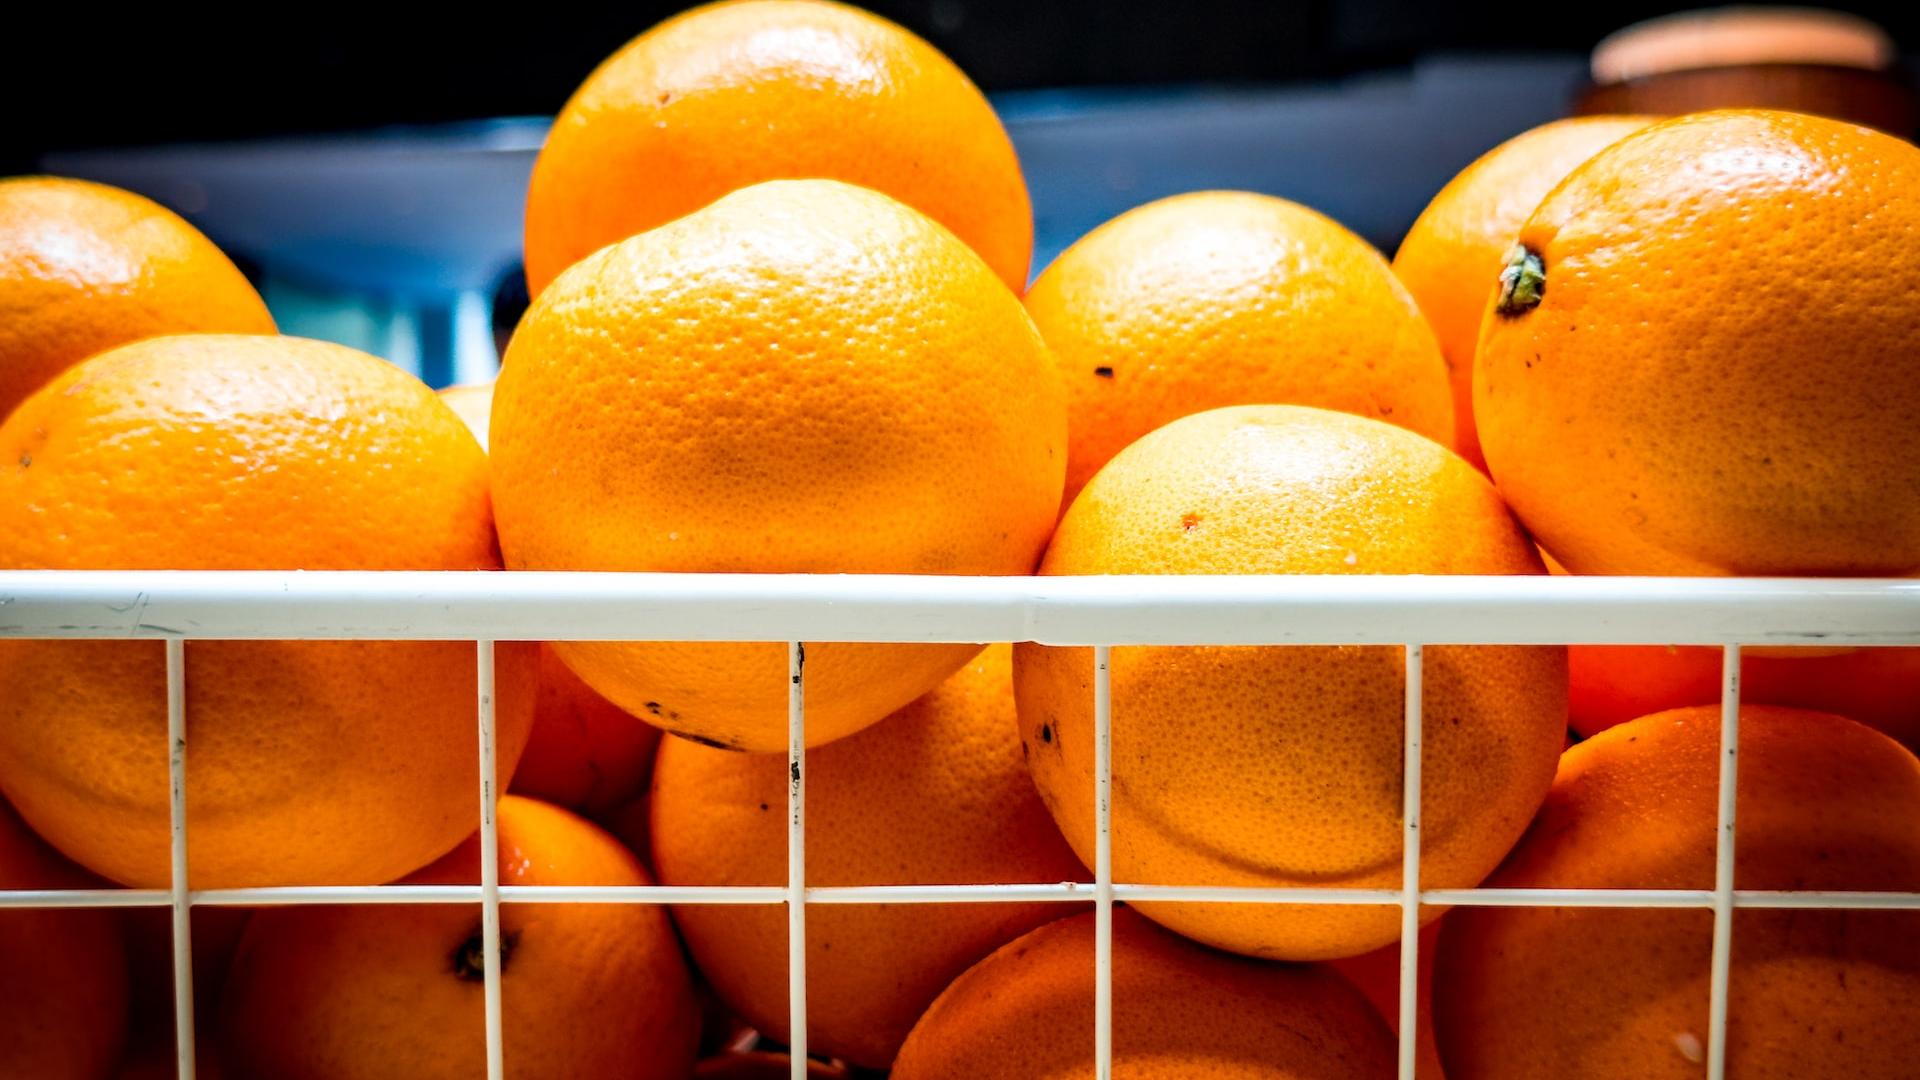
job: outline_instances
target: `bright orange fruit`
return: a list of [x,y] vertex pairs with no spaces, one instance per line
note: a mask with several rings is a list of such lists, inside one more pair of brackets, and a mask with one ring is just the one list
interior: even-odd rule
[[1282,403],[1312,405],[1384,419],[1447,444],[1454,435],[1453,409],[1440,350],[1411,296],[1372,247],[1336,222],[1299,204],[1259,194],[1215,191],[1176,196],[1137,208],[1099,227],[1061,255],[1037,280],[1024,302],[1062,370],[1069,392],[1068,503],[1120,449],[1174,419],[1218,406]]
[[[128,958],[116,913],[103,910],[24,909],[0,911],[0,991],[7,1006],[0,1013],[0,1076],[56,1080],[91,1080],[109,1074],[127,1040],[129,1001]],[[32,834],[4,801],[0,801],[0,890],[98,888],[103,884],[69,863]]]
[[1668,120],[1614,143],[1574,171],[1528,218],[1483,327],[1475,371],[1475,410],[1485,457],[1502,491],[1545,548],[1572,572],[1581,574],[1902,575],[1920,572],[1920,259],[1912,239],[1920,218],[1920,149],[1896,138],[1840,122],[1784,112],[1731,109]]
[[[1127,1080],[1372,1080],[1393,1075],[1394,1049],[1386,1027],[1358,991],[1330,971],[1320,966],[1267,964],[1204,949],[1154,926],[1131,908],[1118,908],[1113,915],[1113,1076]],[[969,970],[945,991],[915,1026],[891,1074],[893,1080],[1079,1080],[1094,1073],[1094,916],[1089,913],[1052,922],[1008,944]]]
[[[496,386],[491,433],[495,507],[510,568],[738,572],[1024,574],[1037,562],[1058,509],[1066,444],[1064,393],[1043,344],[1017,300],[976,255],[929,219],[889,197],[832,180],[759,184],[582,261],[543,293],[518,327]],[[593,688],[647,722],[728,746],[769,752],[787,745],[787,647],[783,644],[561,644],[554,647]],[[807,648],[806,715],[809,742],[820,744],[867,726],[930,689],[977,651],[977,646],[824,644]]]
[[[1743,651],[1740,693],[1743,702],[1791,706],[1838,713],[1867,724],[1912,748],[1920,747],[1920,648],[1784,649]],[[1576,646],[1569,649],[1570,727],[1586,736],[1649,713],[1687,706],[1718,703],[1722,687],[1722,651],[1711,647],[1638,646]]]
[[[1054,827],[1026,771],[1018,738],[1008,646],[992,646],[941,686],[869,729],[807,754],[807,872],[810,885],[1030,883],[1086,879],[1086,872]],[[1071,910],[1052,903],[811,907],[807,919],[808,1047],[871,1068],[885,1069],[921,1012],[955,976],[1008,940]],[[661,747],[653,797],[653,853],[661,878],[668,884],[777,885],[786,880],[788,762],[784,755],[746,755],[668,738]],[[723,998],[754,1027],[784,1042],[788,1035],[787,921],[780,907],[682,906],[675,914],[697,964]]]
[[[484,454],[460,422],[420,381],[379,359],[336,345],[281,336],[185,335],[148,339],[103,353],[65,372],[0,426],[0,569],[482,569],[498,567]],[[474,647],[469,642],[191,641],[186,648],[190,875],[196,888],[388,881],[434,860],[478,825]],[[163,645],[158,641],[3,640],[0,652],[0,788],[38,832],[78,862],[125,884],[162,888],[169,882],[170,803]],[[501,644],[497,656],[499,772],[508,775],[527,737],[536,657],[531,645]]]
[[[220,1041],[227,1063],[239,1076],[299,1080],[468,1080],[485,1074],[480,913],[471,905],[277,907],[258,911],[243,938],[219,1015]],[[638,1080],[684,1080],[692,1069],[699,1028],[688,974],[666,913],[658,906],[619,904],[507,904],[501,912],[503,1045],[507,1074],[519,1080],[562,1080],[616,1076]],[[640,885],[649,883],[644,871],[615,839],[571,813],[535,800],[507,795],[498,812],[500,879],[503,885]],[[475,883],[479,875],[479,844],[477,836],[405,881],[410,884]]]
[[195,332],[274,333],[275,325],[260,297],[226,255],[190,224],[150,199],[106,185],[54,177],[0,178],[0,419],[65,369],[107,348],[158,335]]
[[601,63],[558,114],[533,170],[526,211],[525,260],[530,291],[535,297],[568,266],[603,247],[701,208],[731,191],[771,179],[833,178],[883,191],[935,219],[972,247],[1016,293],[1026,285],[1033,233],[1030,203],[1012,143],[984,96],[952,62],[925,41],[889,21],[850,6],[818,0],[746,0],[699,7],[659,24]]
[[[1372,647],[1123,647],[1112,650],[1113,866],[1120,881],[1161,884],[1397,888],[1402,876],[1403,649]],[[1041,574],[1541,574],[1536,552],[1485,477],[1448,449],[1392,424],[1293,405],[1219,409],[1175,421],[1123,451],[1097,475],[1064,517],[1042,564]],[[1566,661],[1560,648],[1434,647],[1424,653],[1422,879],[1428,888],[1471,887],[1493,869],[1519,837],[1549,786],[1565,733]],[[1036,785],[1082,860],[1094,859],[1092,650],[1021,644],[1015,650],[1020,723]],[[1140,902],[1137,909],[1176,931],[1215,946],[1276,959],[1323,959],[1364,953],[1399,938],[1400,911],[1376,906]]]
[[1424,210],[1403,239],[1391,266],[1408,288],[1434,330],[1449,371],[1454,403],[1455,448],[1474,465],[1484,468],[1472,408],[1472,370],[1481,323],[1501,269],[1524,221],[1554,186],[1601,149],[1655,122],[1656,118],[1639,116],[1588,116],[1557,120],[1526,131],[1487,152],[1454,177]]
[[[1702,909],[1491,908],[1458,908],[1445,919],[1435,970],[1434,1009],[1442,1061],[1455,1077],[1688,1080],[1704,1075],[1713,915]],[[1734,916],[1727,1052],[1728,1076],[1903,1077],[1920,1055],[1920,1029],[1910,1022],[1920,1004],[1920,912],[1741,910]],[[1834,715],[1750,705],[1740,713],[1735,886],[1741,889],[1915,890],[1920,887],[1920,760],[1883,735]],[[1710,889],[1714,881],[1720,722],[1717,706],[1666,712],[1618,725],[1568,750],[1540,815],[1490,887]]]

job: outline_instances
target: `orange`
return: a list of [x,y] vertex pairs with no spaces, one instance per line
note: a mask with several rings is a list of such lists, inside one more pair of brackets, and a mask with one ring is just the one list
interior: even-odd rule
[[530,736],[512,780],[511,791],[545,800],[593,816],[601,816],[645,793],[661,731],[637,720],[592,690],[560,660],[549,644],[540,648],[539,681]]
[[1215,191],[1166,198],[1135,209],[1097,228],[1062,254],[1037,280],[1024,302],[1064,373],[1070,400],[1067,501],[1121,448],[1178,417],[1221,406],[1276,403],[1313,405],[1388,420],[1445,443],[1454,437],[1453,411],[1439,347],[1411,296],[1372,247],[1336,222],[1299,204],[1259,194]]
[[[660,730],[639,722],[594,691],[565,665],[548,645],[541,646],[538,683],[531,733],[513,776],[510,790],[600,818],[645,794]],[[447,387],[438,393],[486,448],[494,387],[492,383]],[[635,849],[644,862],[645,848]]]
[[[484,1075],[482,950],[479,911],[471,904],[293,907],[260,910],[246,931],[218,1018],[223,1057],[238,1076],[297,1080],[473,1078]],[[692,1068],[699,1029],[688,975],[666,914],[659,906],[620,904],[506,904],[501,912],[503,1041],[506,1076],[517,1079],[600,1077],[682,1080]],[[503,885],[648,885],[644,871],[612,837],[562,808],[509,795],[498,804],[500,879]],[[406,880],[413,884],[474,883],[480,871],[478,837]]]
[[[1741,696],[1743,701],[1830,711],[1861,721],[1912,748],[1920,746],[1920,648],[1860,648],[1829,651],[1814,649],[1745,650],[1742,657]],[[1717,703],[1721,697],[1722,655],[1718,648],[1662,646],[1577,646],[1569,649],[1570,725],[1587,737],[1615,724],[1650,713],[1685,706]]]
[[192,225],[150,199],[102,184],[54,177],[0,178],[0,419],[65,369],[107,348],[158,335],[194,332],[274,333],[275,325],[258,294],[228,258]]
[[1482,318],[1501,269],[1525,219],[1556,184],[1601,149],[1655,122],[1654,117],[1599,115],[1558,120],[1531,129],[1491,149],[1455,176],[1424,210],[1404,238],[1392,262],[1394,272],[1412,293],[1436,334],[1449,371],[1456,428],[1454,447],[1469,461],[1484,469],[1472,408],[1472,371]]
[[[111,1074],[113,1080],[176,1080],[178,1075],[176,1050],[169,1029],[164,1042],[153,1039],[140,1042],[133,1046]],[[214,1053],[202,1041],[195,1044],[195,1080],[221,1080],[226,1075]]]
[[[694,1071],[694,1080],[790,1080],[792,1063],[788,1054],[755,1051],[727,1053],[701,1061]],[[808,1080],[844,1080],[848,1075],[844,1068],[810,1060],[807,1065]]]
[[[130,344],[80,363],[28,400],[0,428],[0,569],[471,569],[497,567],[484,454],[455,416],[421,382],[378,359],[337,345],[275,336],[177,335]],[[389,881],[433,860],[474,829],[478,816],[474,646],[469,643],[194,641],[186,646],[190,876],[195,888]],[[76,861],[128,885],[164,887],[170,878],[165,669],[160,641],[0,641],[0,787],[32,826]],[[499,771],[508,776],[526,738],[532,703],[533,647],[503,643],[497,652]]]
[[[1116,1080],[1333,1080],[1389,1077],[1394,1069],[1393,1043],[1383,1023],[1357,991],[1324,967],[1267,964],[1205,950],[1160,929],[1127,907],[1113,916],[1113,1075]],[[891,1075],[894,1080],[1072,1080],[1093,1075],[1094,973],[1094,916],[1089,913],[1053,922],[1005,946],[955,980],[916,1025]]]
[[[1086,873],[1055,829],[1025,770],[1017,732],[1008,646],[992,646],[940,687],[873,727],[807,755],[806,864],[810,886],[906,884],[1046,883],[1086,879]],[[885,1069],[918,1016],[953,978],[1003,943],[1070,910],[1045,902],[810,907],[807,914],[808,1036],[810,1049],[872,1068]],[[663,882],[680,885],[774,885],[786,882],[788,763],[784,756],[739,754],[669,738],[661,746],[653,797],[653,853]],[[784,907],[682,906],[675,915],[697,965],[722,997],[754,1027],[784,1042],[790,1034]]]
[[[1706,910],[1463,908],[1448,915],[1437,959],[1434,1003],[1441,1056],[1452,1076],[1481,1078],[1698,1078],[1707,1038],[1712,914]],[[1727,1076],[1899,1078],[1912,1075],[1920,1032],[1910,1021],[1920,1003],[1920,913],[1883,911],[1746,911],[1735,913],[1729,1005]],[[1752,705],[1740,712],[1736,884],[1739,889],[1920,889],[1920,760],[1881,734],[1834,715]],[[1718,708],[1693,708],[1657,714],[1614,727],[1569,750],[1538,820],[1490,885],[1501,887],[1709,889],[1714,884],[1719,728]]]
[[[584,260],[542,294],[518,327],[497,384],[492,417],[494,496],[507,563],[513,569],[970,574],[1029,574],[1043,549],[1059,505],[1066,440],[1064,396],[1044,346],[1016,299],[979,258],[930,220],[886,196],[829,180],[760,184]],[[642,720],[717,743],[766,752],[787,746],[787,647],[783,644],[556,644],[555,649],[588,684]],[[816,745],[860,729],[929,690],[977,651],[977,645],[821,645],[808,647],[805,690],[808,741]]]
[[[1123,883],[1398,889],[1402,881],[1403,649],[1375,647],[1117,647],[1112,652],[1113,867]],[[1092,481],[1064,518],[1042,564],[1041,574],[1539,574],[1543,570],[1533,548],[1484,476],[1436,442],[1378,421],[1293,405],[1220,409],[1175,421],[1123,451]],[[1566,662],[1560,648],[1434,647],[1424,654],[1422,880],[1427,888],[1472,887],[1494,868],[1521,834],[1548,787],[1565,732]],[[1020,723],[1034,779],[1069,841],[1086,861],[1094,858],[1092,651],[1021,644],[1015,651]],[[1154,903],[1136,905],[1148,917],[1201,942],[1266,958],[1317,959],[1357,955],[1398,939],[1401,912],[1392,906]]]
[[[0,909],[0,992],[7,1007],[0,1014],[0,1076],[56,1080],[89,1080],[109,1074],[127,1039],[129,990],[126,952],[116,913],[104,910]],[[102,884],[61,857],[32,834],[4,801],[0,801],[0,890],[98,888]]]
[[1485,457],[1500,488],[1543,546],[1576,574],[1899,575],[1920,572],[1920,293],[1920,255],[1911,240],[1920,218],[1920,149],[1899,139],[1835,121],[1779,112],[1734,109],[1665,121],[1611,145],[1569,175],[1526,220],[1483,329],[1475,369],[1475,410]]
[[[132,1030],[128,1058],[171,1076],[175,1060],[175,1027],[171,909],[162,907],[128,909],[124,914],[123,932],[127,945],[132,993],[130,1003]],[[193,994],[197,1018],[210,1016],[217,1005],[231,962],[251,913],[246,908],[222,906],[194,906],[190,913]],[[201,1056],[205,1056],[205,1039],[195,1045]]]
[[814,0],[761,0],[705,5],[660,24],[632,41],[599,66],[560,111],[534,166],[526,210],[525,257],[530,293],[536,296],[567,267],[598,249],[701,208],[733,190],[774,179],[824,177],[883,191],[938,221],[979,253],[1010,289],[1025,286],[1034,232],[1027,191],[1011,141],[984,96],[948,58],[906,29],[854,7]]
[[438,391],[441,398],[468,427],[484,450],[488,446],[490,416],[493,394],[493,383],[448,386]]
[[[1396,942],[1360,956],[1331,961],[1328,965],[1352,982],[1376,1009],[1398,1039],[1400,943]],[[1424,924],[1419,935],[1418,961],[1419,965],[1416,1004],[1416,1080],[1444,1080],[1434,1033],[1432,1014],[1433,957],[1443,919]]]

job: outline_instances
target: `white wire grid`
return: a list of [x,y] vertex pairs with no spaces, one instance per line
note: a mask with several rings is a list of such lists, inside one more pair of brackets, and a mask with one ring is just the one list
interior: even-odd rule
[[[0,638],[161,638],[166,644],[172,843],[171,889],[0,891],[0,907],[170,907],[179,1077],[194,1077],[190,910],[195,905],[478,903],[482,911],[487,1077],[504,1076],[498,915],[501,903],[625,903],[786,904],[794,1078],[804,1080],[806,1055],[805,922],[807,904],[1083,901],[1092,895],[1096,914],[1094,1047],[1097,1080],[1110,1080],[1112,1051],[1111,920],[1115,900],[1398,905],[1402,912],[1398,1070],[1412,1080],[1415,1058],[1418,925],[1422,905],[1709,908],[1714,912],[1707,1075],[1724,1080],[1733,911],[1737,908],[1920,908],[1920,893],[1784,892],[1733,889],[1740,653],[1742,645],[1920,645],[1920,581],[1877,580],[1387,577],[928,578],[895,576],[350,572],[0,572]],[[1419,889],[1423,648],[1435,644],[1664,644],[1723,648],[1722,736],[1715,887],[1710,890]],[[192,890],[187,878],[185,642],[192,639],[473,640],[477,645],[481,884]],[[497,858],[493,643],[500,640],[789,641],[789,875],[785,887],[501,886]],[[1217,645],[1404,645],[1406,656],[1403,880],[1400,889],[1239,888],[1115,883],[1111,839],[1110,649],[1115,645]],[[1027,641],[1094,648],[1096,855],[1093,884],[805,887],[805,641],[888,642]]]

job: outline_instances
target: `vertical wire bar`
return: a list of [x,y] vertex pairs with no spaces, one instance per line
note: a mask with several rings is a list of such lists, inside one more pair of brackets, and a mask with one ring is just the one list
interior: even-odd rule
[[1112,1080],[1112,925],[1114,900],[1111,825],[1111,696],[1110,679],[1111,647],[1095,646],[1094,715],[1096,819],[1095,897],[1096,901],[1095,973],[1095,1042],[1096,1080]]
[[480,875],[481,881],[485,1044],[487,1080],[504,1080],[500,937],[500,897],[496,799],[495,649],[492,640],[476,641],[480,798]]
[[171,930],[177,1075],[182,1080],[193,1080],[195,1073],[195,1025],[192,968],[186,785],[186,726],[184,640],[169,637],[165,642],[168,728],[171,849]]
[[804,767],[804,643],[789,642],[789,817],[787,894],[789,951],[788,955],[790,1030],[789,1048],[792,1080],[807,1080],[808,1068],[806,990],[806,951],[804,820],[805,792]]
[[1712,942],[1707,1080],[1724,1080],[1731,950],[1733,933],[1736,806],[1738,764],[1737,755],[1739,720],[1741,646],[1729,644],[1723,652],[1721,734],[1713,937]]
[[1416,1063],[1420,906],[1420,831],[1423,719],[1423,645],[1409,643],[1405,649],[1405,677],[1403,791],[1403,883],[1401,893],[1401,918],[1398,1020],[1398,1075],[1401,1080],[1414,1080]]

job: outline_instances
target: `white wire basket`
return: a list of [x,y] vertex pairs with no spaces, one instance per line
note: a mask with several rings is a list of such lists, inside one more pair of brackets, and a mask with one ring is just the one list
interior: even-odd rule
[[[172,862],[170,889],[0,891],[0,907],[170,907],[178,1077],[195,1075],[190,910],[197,905],[473,903],[482,909],[487,1077],[503,1077],[499,912],[501,903],[785,904],[788,914],[793,1077],[804,1080],[806,1066],[805,919],[811,904],[1094,901],[1096,916],[1094,1055],[1098,1080],[1110,1080],[1112,1054],[1111,919],[1115,900],[1393,905],[1402,909],[1398,1070],[1402,1080],[1414,1077],[1419,917],[1422,905],[1701,908],[1713,910],[1707,1076],[1724,1078],[1733,912],[1738,908],[1920,910],[1920,893],[1746,891],[1733,888],[1740,654],[1743,646],[1920,646],[1920,580],[1388,577],[1349,576],[984,578],[886,576],[369,572],[15,572],[0,572],[0,638],[158,639],[166,642]],[[1419,888],[1423,647],[1468,644],[1705,645],[1724,649],[1716,875],[1712,890]],[[481,871],[480,884],[194,890],[187,878],[185,642],[198,639],[467,640],[476,642]],[[780,641],[789,642],[789,860],[785,887],[501,886],[497,859],[493,644],[515,640]],[[1114,882],[1111,857],[1109,652],[1116,645],[1403,645],[1405,649],[1404,862],[1400,889],[1190,887]],[[806,888],[805,643],[810,642],[1033,642],[1094,648],[1096,855],[1092,883]]]

